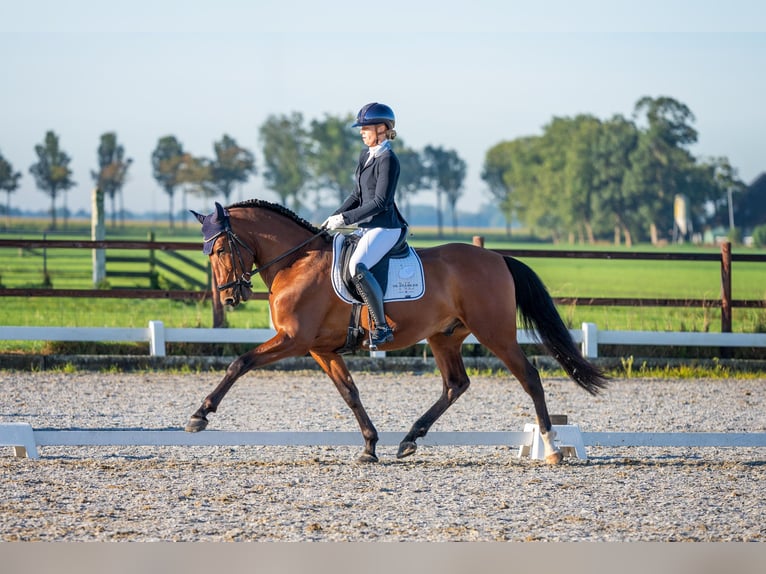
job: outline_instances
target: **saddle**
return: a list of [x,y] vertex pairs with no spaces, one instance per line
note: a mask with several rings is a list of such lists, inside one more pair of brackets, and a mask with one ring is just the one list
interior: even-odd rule
[[[406,240],[407,236],[407,228],[403,228],[397,241],[385,256],[369,270],[378,282],[383,293],[385,293],[388,285],[388,279],[389,263],[392,258],[403,258],[409,256],[409,246]],[[337,264],[340,264],[340,274],[344,285],[349,292],[357,301],[361,302],[361,297],[353,283],[349,266],[350,259],[359,241],[359,236],[354,234],[345,235]]]
[[[416,300],[423,296],[425,287],[422,264],[416,252],[407,243],[407,228],[403,228],[398,240],[385,256],[369,270],[378,282],[384,294],[384,301]],[[346,342],[337,352],[343,354],[354,352],[360,348],[365,337],[365,330],[360,326],[361,311],[363,304],[361,297],[352,281],[349,265],[349,261],[359,240],[358,236],[353,234],[345,235],[337,234],[334,239],[333,249],[334,255],[332,274],[332,283],[337,295],[352,306]]]

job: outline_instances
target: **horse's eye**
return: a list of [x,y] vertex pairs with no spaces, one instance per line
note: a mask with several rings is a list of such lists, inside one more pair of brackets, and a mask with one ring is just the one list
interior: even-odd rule
[[224,255],[225,253],[224,249],[222,248],[220,248],[216,250],[216,254],[220,257]]

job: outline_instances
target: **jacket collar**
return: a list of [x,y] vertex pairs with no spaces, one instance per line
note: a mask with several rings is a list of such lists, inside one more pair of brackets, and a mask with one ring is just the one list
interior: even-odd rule
[[[391,145],[390,140],[384,140],[381,144],[368,148],[368,153],[365,159],[365,162],[361,169],[365,169],[373,164],[376,159],[391,149]],[[370,158],[372,154],[372,160]]]

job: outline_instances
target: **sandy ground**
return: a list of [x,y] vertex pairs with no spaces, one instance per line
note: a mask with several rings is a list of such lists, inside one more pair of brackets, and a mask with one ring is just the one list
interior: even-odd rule
[[[41,447],[41,460],[15,458],[10,447],[0,449],[4,493],[0,502],[1,540],[86,541],[239,541],[766,541],[766,516],[762,485],[766,477],[766,451],[762,448],[588,448],[588,460],[567,459],[555,468],[519,456],[512,447],[421,447],[413,457],[397,461],[394,447],[379,447],[380,464],[356,464],[362,443],[357,447]],[[0,422],[28,422],[35,428],[181,428],[218,380],[213,374],[119,374],[0,371]],[[766,432],[766,380],[616,380],[603,395],[593,398],[567,379],[549,379],[544,383],[550,412],[565,414],[584,431],[688,432]],[[327,378],[317,372],[263,372],[247,374],[232,390],[211,420],[210,428],[221,430],[358,430],[355,420]],[[435,424],[432,431],[518,431],[535,419],[531,401],[513,379],[496,376],[476,376],[469,391]],[[379,431],[401,431],[402,435],[439,395],[442,384],[437,374],[357,374],[362,399]]]

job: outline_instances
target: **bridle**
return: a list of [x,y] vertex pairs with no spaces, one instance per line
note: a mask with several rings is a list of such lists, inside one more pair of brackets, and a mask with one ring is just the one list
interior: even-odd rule
[[[222,291],[233,287],[235,300],[239,301],[242,297],[243,288],[252,289],[251,277],[294,253],[321,235],[328,233],[324,228],[301,243],[261,266],[247,271],[241,249],[242,247],[250,254],[255,265],[255,252],[234,233],[227,218],[222,230],[205,240],[205,244],[212,241],[211,246],[221,235],[225,236],[228,244],[232,267],[233,280],[223,284],[217,285],[217,290]],[[238,266],[242,273],[238,274]]]
[[[231,228],[227,220],[222,230],[204,242],[211,242],[211,247],[218,237],[225,235],[229,248],[229,252],[231,259],[231,265],[234,278],[232,281],[217,285],[217,290],[222,291],[234,287],[234,293],[237,301],[242,297],[243,288],[253,289],[251,279],[252,271],[248,271],[245,265],[241,248],[244,248],[251,256],[255,260],[255,252],[235,234]],[[238,274],[238,266],[242,272]]]

